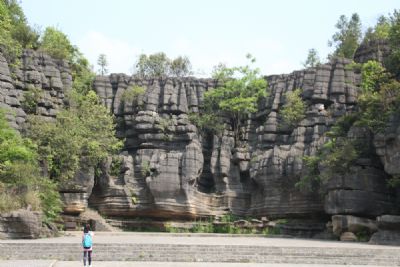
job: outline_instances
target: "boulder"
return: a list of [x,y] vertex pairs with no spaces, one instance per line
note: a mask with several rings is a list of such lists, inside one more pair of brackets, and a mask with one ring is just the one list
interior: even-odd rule
[[351,232],[345,232],[340,235],[340,241],[351,242],[353,242],[357,241],[357,238],[355,234]]
[[6,213],[0,215],[0,239],[6,238],[21,239],[29,239],[38,238],[42,231],[42,226],[41,213],[22,209]]
[[333,216],[332,217],[332,221],[333,233],[338,236],[341,236],[342,233],[347,232],[351,232],[355,234],[363,232],[367,232],[371,234],[377,231],[377,224],[375,220],[348,215],[335,215]]
[[373,244],[392,245],[400,245],[400,216],[394,215],[384,215],[377,217],[378,228],[378,232],[374,233],[371,238],[369,242]]

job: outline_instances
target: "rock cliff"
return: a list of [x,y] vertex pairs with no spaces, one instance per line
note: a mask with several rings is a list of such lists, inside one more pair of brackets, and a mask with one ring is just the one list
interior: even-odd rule
[[58,61],[45,54],[31,50],[25,50],[19,64],[11,68],[1,53],[0,54],[0,108],[4,109],[9,113],[8,117],[13,127],[20,130],[23,128],[26,118],[26,111],[23,107],[24,93],[34,89],[38,92],[37,106],[31,111],[50,120],[56,116],[57,109],[62,106],[65,93],[72,87],[72,78],[68,63],[65,61]]
[[[138,80],[123,74],[115,74],[108,76],[98,76],[95,81],[94,88],[104,103],[117,118],[119,136],[125,138],[125,149],[117,158],[104,164],[103,173],[97,180],[89,202],[107,216],[193,217],[230,212],[241,215],[280,217],[297,217],[322,216],[326,214],[354,214],[366,217],[371,217],[395,211],[396,194],[386,187],[387,176],[372,146],[373,137],[362,129],[355,129],[349,132],[349,138],[357,138],[372,148],[367,158],[361,159],[350,175],[331,180],[327,187],[328,192],[325,197],[317,193],[305,193],[295,187],[303,170],[303,155],[314,155],[326,140],[325,134],[337,118],[354,110],[360,78],[359,73],[353,72],[349,60],[337,59],[330,63],[285,75],[267,76],[269,96],[260,104],[258,112],[248,119],[243,129],[239,146],[235,148],[232,130],[227,121],[222,136],[206,134],[198,129],[188,120],[188,113],[200,111],[204,92],[216,87],[216,81],[208,79],[196,79]],[[280,111],[285,99],[284,94],[300,87],[307,105],[306,116],[295,128],[282,127]],[[124,100],[124,92],[136,84],[147,89],[145,94],[133,102]],[[116,160],[122,161],[118,172],[111,174],[111,167]],[[377,151],[382,158],[384,152]]]
[[[249,117],[241,131],[241,138],[236,146],[229,120],[225,121],[223,134],[215,135],[199,130],[189,119],[189,114],[201,111],[204,92],[217,87],[216,80],[191,78],[156,80],[141,80],[122,74],[95,77],[94,88],[103,102],[117,118],[117,135],[125,140],[125,145],[120,154],[106,160],[101,167],[101,174],[96,176],[92,167],[83,168],[71,183],[63,186],[61,191],[67,214],[76,214],[81,212],[89,205],[99,210],[101,214],[111,217],[129,217],[136,216],[160,218],[184,218],[231,213],[241,215],[278,217],[325,218],[331,215],[354,215],[371,218],[385,214],[397,214],[397,193],[386,186],[388,177],[399,174],[398,141],[399,120],[394,117],[384,134],[374,136],[363,128],[351,128],[347,138],[359,139],[370,151],[357,161],[348,175],[335,177],[326,186],[327,194],[301,192],[295,185],[304,173],[303,155],[314,155],[326,140],[325,134],[339,117],[355,110],[360,74],[352,69],[349,60],[336,59],[329,63],[283,75],[266,76],[269,94],[259,105],[258,112]],[[44,54],[28,50],[23,55],[20,66],[11,70],[0,54],[0,107],[10,110],[9,120],[16,129],[23,129],[27,112],[23,107],[24,92],[36,87],[42,91],[35,112],[48,119],[54,118],[58,109],[63,103],[64,96],[71,87],[71,74],[66,62],[54,60]],[[281,109],[285,101],[285,94],[297,88],[303,89],[302,98],[307,104],[306,117],[294,128],[285,127],[281,122]],[[142,86],[147,90],[135,100],[127,99],[125,92],[135,85]],[[369,58],[367,52],[360,52],[360,57]]]

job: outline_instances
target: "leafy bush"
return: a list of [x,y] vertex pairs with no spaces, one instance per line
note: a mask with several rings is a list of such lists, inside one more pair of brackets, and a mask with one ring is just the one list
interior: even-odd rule
[[189,121],[193,124],[199,129],[205,131],[209,131],[217,135],[221,134],[224,128],[224,125],[220,118],[212,114],[208,113],[203,114],[197,113],[190,113],[189,116]]
[[[204,93],[204,112],[212,115],[213,116],[228,116],[231,121],[231,125],[234,132],[235,141],[237,145],[240,138],[240,132],[243,120],[251,114],[256,112],[259,101],[267,95],[267,81],[259,75],[259,69],[251,69],[250,66],[244,66],[229,68],[223,65],[220,65],[214,69],[213,77],[221,82],[221,85],[214,89]],[[247,56],[251,63],[255,63],[255,59],[250,55]]]
[[4,112],[0,111],[0,211],[4,212],[21,208],[25,208],[29,206],[35,210],[43,210],[46,222],[56,219],[61,209],[62,204],[60,198],[57,188],[57,184],[47,178],[41,176],[38,161],[37,147],[29,139],[21,137],[19,133],[10,127],[5,119]]
[[150,161],[146,160],[142,162],[141,169],[141,174],[145,177],[150,176],[152,172],[151,173]]
[[321,182],[321,177],[319,167],[319,165],[322,160],[320,156],[303,156],[303,161],[304,165],[303,170],[304,173],[301,178],[295,185],[296,188],[298,188],[303,191],[308,192],[315,192],[319,186]]
[[135,85],[130,87],[125,90],[122,96],[122,100],[125,102],[133,102],[137,104],[138,104],[138,101],[139,97],[144,95],[146,91],[145,88]]
[[115,157],[114,159],[113,157],[110,167],[110,172],[109,174],[113,176],[119,176],[121,172],[121,168],[123,163],[123,160],[121,158]]
[[75,92],[79,94],[86,95],[92,90],[93,86],[93,82],[95,77],[95,73],[91,69],[89,62],[75,46],[71,58],[70,65],[72,73],[73,82],[72,86]]
[[286,99],[286,103],[283,106],[280,112],[282,114],[283,122],[287,125],[291,127],[295,126],[305,117],[306,105],[305,103],[300,96],[302,92],[301,89],[297,89],[291,92],[287,92],[285,95]]
[[38,145],[40,160],[48,163],[51,177],[58,181],[64,181],[72,178],[79,167],[82,158],[88,164],[94,166],[109,155],[119,150],[122,146],[122,142],[115,137],[115,127],[112,116],[108,112],[107,108],[100,103],[97,95],[91,90],[86,96],[73,91],[69,96],[70,106],[64,109],[59,112],[55,123],[45,121],[38,117],[34,116],[29,116],[30,126],[28,133],[29,137]]
[[347,134],[351,127],[357,123],[359,118],[357,114],[351,114],[340,117],[326,134],[330,138],[315,155],[307,156],[303,156],[304,169],[299,181],[294,185],[299,189],[306,192],[315,192],[322,188],[319,186],[337,175],[344,175],[350,172],[350,168],[358,157],[362,150],[355,140],[348,139]]
[[47,27],[44,32],[43,37],[42,35],[40,49],[42,50],[54,58],[58,59],[62,59],[71,60],[74,52],[74,49],[69,40],[67,36],[62,32],[54,27]]
[[357,63],[353,61],[349,64],[346,64],[344,67],[345,70],[351,70],[355,72],[356,73],[360,73],[362,68],[362,64],[361,63]]
[[38,104],[40,100],[43,96],[43,90],[39,88],[33,87],[31,87],[28,91],[24,92],[24,99],[21,103],[21,105],[25,112],[27,112],[29,114],[34,114],[36,113]]
[[362,65],[361,74],[361,87],[364,91],[364,92],[368,91],[370,92],[377,91],[382,83],[386,82],[388,79],[385,68],[384,68],[380,62],[369,60],[369,61],[365,63]]

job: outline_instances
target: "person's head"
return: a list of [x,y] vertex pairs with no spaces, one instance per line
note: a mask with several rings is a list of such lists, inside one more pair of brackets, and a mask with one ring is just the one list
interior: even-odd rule
[[84,233],[88,233],[90,230],[90,225],[89,224],[85,224],[84,229]]

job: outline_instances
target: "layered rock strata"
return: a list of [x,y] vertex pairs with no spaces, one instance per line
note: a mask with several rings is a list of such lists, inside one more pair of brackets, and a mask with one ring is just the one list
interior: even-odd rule
[[[303,155],[314,155],[327,140],[325,135],[337,118],[355,111],[360,75],[351,68],[351,60],[337,59],[330,63],[284,75],[266,76],[268,97],[259,103],[259,111],[248,118],[240,132],[240,139],[236,144],[229,119],[225,118],[223,134],[215,135],[197,128],[189,119],[189,114],[201,112],[204,92],[211,90],[218,85],[215,80],[190,78],[158,80],[141,80],[122,74],[95,77],[94,88],[103,102],[116,117],[118,125],[117,135],[125,140],[124,151],[103,163],[101,173],[95,177],[94,169],[84,164],[73,180],[62,186],[61,192],[65,205],[65,212],[69,214],[79,214],[89,205],[97,208],[103,215],[128,218],[134,216],[162,218],[186,218],[229,213],[254,216],[315,218],[327,220],[327,215],[354,215],[371,218],[384,214],[396,214],[396,192],[386,187],[388,176],[397,174],[397,126],[395,118],[383,135],[374,136],[362,129],[351,129],[348,137],[363,142],[370,148],[368,156],[360,157],[349,174],[336,177],[328,182],[326,198],[317,192],[302,192],[295,185],[304,173]],[[26,111],[21,103],[25,93],[33,88],[40,88],[41,94],[34,112],[50,120],[55,117],[57,110],[63,103],[64,96],[71,87],[71,75],[66,62],[56,61],[41,53],[26,50],[22,58],[20,67],[11,71],[4,59],[0,54],[0,105],[16,115],[8,117],[16,129],[22,129],[26,119]],[[285,94],[298,88],[302,89],[302,98],[307,104],[306,117],[293,128],[282,125],[281,110],[285,101]],[[127,92],[134,86],[145,87],[145,93],[134,98],[127,97]]]
[[[239,143],[235,144],[231,125],[227,119],[223,134],[219,136],[203,132],[190,122],[188,114],[201,110],[204,92],[216,87],[216,81],[208,79],[196,79],[138,80],[123,74],[96,77],[94,88],[103,102],[117,118],[119,136],[125,138],[125,148],[118,158],[121,163],[119,173],[111,174],[111,167],[116,159],[108,161],[103,167],[103,174],[97,180],[90,202],[104,214],[112,216],[192,217],[218,214],[230,212],[241,215],[288,217],[320,216],[324,214],[357,214],[361,216],[373,217],[393,210],[395,194],[386,188],[386,177],[381,165],[375,163],[376,157],[360,160],[352,173],[345,177],[339,177],[330,182],[326,199],[317,193],[304,193],[294,186],[303,172],[303,155],[314,155],[326,140],[325,134],[337,118],[353,111],[355,107],[360,76],[349,67],[350,61],[339,59],[323,65],[285,75],[267,76],[269,96],[259,104],[259,111],[249,118],[242,129]],[[302,98],[307,104],[306,117],[295,127],[289,128],[282,125],[280,111],[285,101],[285,94],[297,88],[303,89]],[[125,100],[126,91],[133,86],[143,86],[147,91],[135,100]],[[362,132],[354,130],[350,135],[371,144],[371,137]]]
[[23,104],[27,92],[37,91],[35,102],[29,111],[50,120],[55,117],[58,109],[62,106],[65,93],[69,91],[72,85],[72,80],[71,71],[67,62],[60,60],[55,60],[46,54],[30,50],[25,50],[18,64],[11,68],[1,53],[0,54],[0,108],[4,109],[8,114],[8,118],[12,126],[18,130],[22,129],[26,120],[27,111]]

